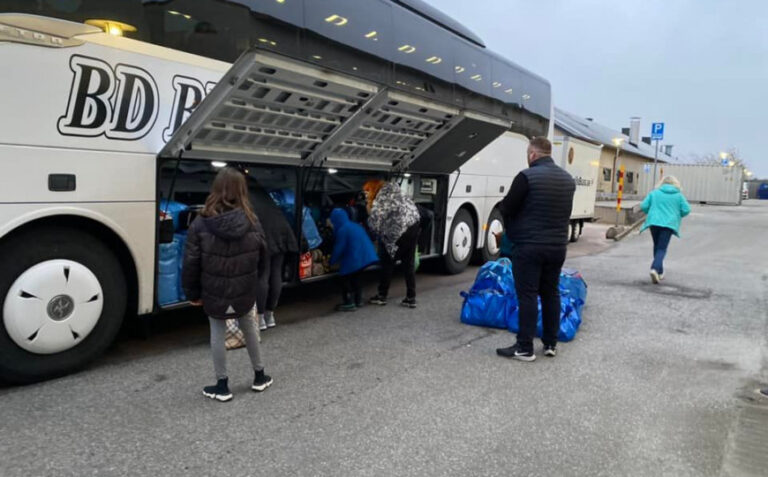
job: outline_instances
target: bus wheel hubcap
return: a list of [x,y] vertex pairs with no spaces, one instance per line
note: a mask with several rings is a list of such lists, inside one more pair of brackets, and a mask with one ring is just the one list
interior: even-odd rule
[[495,235],[503,232],[503,224],[498,220],[493,220],[490,224],[488,230],[489,232],[486,240],[487,242],[487,249],[491,255],[497,255],[500,251],[500,244],[498,244]]
[[10,337],[18,346],[27,351],[38,354],[54,354],[73,348],[83,341],[94,328],[100,319],[103,307],[103,291],[98,279],[90,269],[76,262],[69,260],[49,260],[33,266],[21,274],[11,286],[5,298],[3,309],[3,322]]
[[452,247],[454,258],[459,262],[463,262],[471,252],[471,246],[472,240],[470,226],[466,223],[461,221],[454,230]]

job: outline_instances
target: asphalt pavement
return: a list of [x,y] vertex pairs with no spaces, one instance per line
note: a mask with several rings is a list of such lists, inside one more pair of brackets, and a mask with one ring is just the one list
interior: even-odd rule
[[[154,336],[144,340],[125,335],[105,357],[78,374],[36,385],[0,388],[0,476],[168,475],[435,476],[455,475],[640,476],[651,475],[698,476],[720,475],[733,454],[744,404],[761,405],[749,392],[765,380],[768,289],[768,203],[751,201],[740,207],[696,207],[669,251],[665,281],[656,287],[650,283],[651,240],[649,234],[634,234],[614,246],[600,239],[600,227],[590,228],[591,238],[574,247],[566,265],[581,270],[590,286],[583,326],[573,342],[561,344],[557,359],[540,358],[531,364],[497,358],[494,349],[514,343],[509,332],[459,324],[460,291],[471,286],[474,270],[454,277],[419,274],[419,308],[372,307],[346,314],[330,312],[336,296],[333,283],[288,291],[275,328],[263,334],[263,356],[276,384],[262,395],[248,390],[252,376],[244,350],[229,352],[230,384],[236,399],[222,404],[202,397],[201,388],[213,380],[204,319],[192,310],[156,317]],[[741,475],[728,465],[729,475]]]

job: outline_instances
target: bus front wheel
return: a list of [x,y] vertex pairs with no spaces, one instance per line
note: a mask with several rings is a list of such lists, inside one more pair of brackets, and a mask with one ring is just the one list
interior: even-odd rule
[[126,309],[126,283],[122,268],[114,253],[103,243],[91,235],[77,230],[55,227],[47,227],[9,238],[0,251],[0,318],[0,379],[13,383],[30,383],[66,374],[82,367],[98,356],[112,343],[120,328]]

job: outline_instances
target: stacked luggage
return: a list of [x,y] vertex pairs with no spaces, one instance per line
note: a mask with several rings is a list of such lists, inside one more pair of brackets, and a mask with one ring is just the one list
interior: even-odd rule
[[188,224],[193,218],[187,205],[172,201],[163,200],[160,205],[161,223],[172,222],[172,226],[162,227],[173,231],[164,238],[161,233],[161,239],[158,245],[158,275],[157,296],[158,304],[164,306],[181,302],[186,300],[181,285],[181,271]]

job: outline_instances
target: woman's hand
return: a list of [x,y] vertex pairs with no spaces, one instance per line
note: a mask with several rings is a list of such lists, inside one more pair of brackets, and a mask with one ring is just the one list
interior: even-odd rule
[[203,306],[203,303],[201,299],[197,299],[199,300],[190,300],[190,305],[197,307]]

